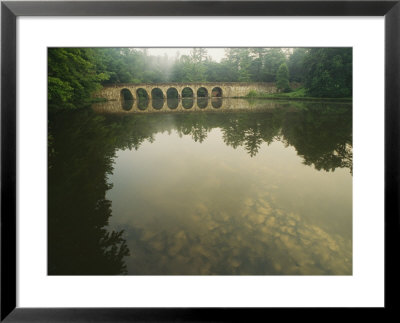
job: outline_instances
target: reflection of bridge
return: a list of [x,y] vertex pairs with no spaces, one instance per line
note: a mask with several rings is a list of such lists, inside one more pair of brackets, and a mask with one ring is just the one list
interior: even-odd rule
[[136,100],[139,98],[147,97],[148,99],[161,98],[204,97],[242,97],[253,91],[268,93],[273,93],[277,91],[276,87],[274,83],[266,83],[217,82],[213,83],[156,83],[152,84],[148,83],[136,84],[118,84],[104,87],[104,88],[95,94],[95,97],[104,98],[110,100],[122,101],[132,99]]
[[243,99],[217,98],[203,98],[199,97],[197,98],[169,99],[157,100],[136,100],[128,102],[111,101],[93,104],[92,107],[97,113],[115,113],[120,114],[143,113],[157,113],[180,112],[211,111],[218,111],[229,112],[245,110],[248,111],[257,111],[276,108],[277,102],[268,100],[257,100],[255,101]]

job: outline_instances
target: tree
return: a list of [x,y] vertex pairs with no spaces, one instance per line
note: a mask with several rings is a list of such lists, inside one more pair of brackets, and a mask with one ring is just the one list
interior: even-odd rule
[[352,97],[352,48],[311,48],[304,60],[305,74],[305,87],[310,96],[319,97]]
[[100,88],[100,82],[109,78],[108,73],[98,73],[96,69],[97,62],[93,50],[88,48],[48,48],[48,95],[49,107],[53,108],[68,107],[72,108],[89,102],[92,93]]
[[271,48],[266,50],[266,52],[264,56],[264,61],[262,73],[262,81],[265,82],[275,82],[278,69],[281,64],[286,62],[286,57],[282,49],[278,48]]
[[206,59],[207,57],[207,50],[204,48],[193,48],[191,52],[191,54],[192,62],[196,63],[200,63]]
[[180,58],[176,60],[172,68],[171,80],[175,82],[202,82],[206,80],[206,66],[207,62],[206,57],[207,52],[203,49],[194,48],[192,51],[190,56],[186,55],[181,56]]
[[284,64],[281,64],[277,72],[276,79],[276,83],[278,90],[286,92],[290,90],[289,81],[289,71],[287,66],[286,63],[282,63]]
[[250,48],[250,53],[252,60],[250,64],[249,69],[251,76],[252,81],[257,82],[262,82],[263,80],[264,57],[265,54],[267,49],[265,48],[261,48],[255,47],[257,48]]
[[291,82],[302,82],[304,77],[305,72],[304,67],[304,60],[307,54],[308,50],[309,49],[303,48],[295,48],[290,56],[288,60],[288,67],[290,72],[290,76],[289,78]]

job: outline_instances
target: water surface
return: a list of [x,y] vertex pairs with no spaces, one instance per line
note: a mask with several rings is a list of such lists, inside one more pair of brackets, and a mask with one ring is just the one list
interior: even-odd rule
[[177,112],[122,115],[102,105],[100,110],[71,113],[67,116],[54,116],[49,152],[49,273],[58,274],[201,275],[352,275],[352,110],[349,104],[259,101],[254,110],[244,109],[235,101],[235,106],[224,103],[215,111],[207,111]]

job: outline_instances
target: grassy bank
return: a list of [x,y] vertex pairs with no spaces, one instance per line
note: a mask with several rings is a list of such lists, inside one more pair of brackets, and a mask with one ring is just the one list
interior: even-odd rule
[[346,98],[329,98],[313,97],[307,96],[306,90],[303,88],[299,88],[294,91],[285,93],[264,93],[255,91],[251,91],[244,97],[254,99],[262,99],[285,100],[294,100],[315,101],[327,101],[352,102],[352,97]]

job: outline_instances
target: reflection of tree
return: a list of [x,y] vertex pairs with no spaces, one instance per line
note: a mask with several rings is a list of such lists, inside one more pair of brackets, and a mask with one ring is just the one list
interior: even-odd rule
[[246,150],[252,158],[254,156],[258,153],[261,144],[263,141],[257,128],[249,128],[245,133],[245,141],[244,145]]
[[332,106],[319,103],[301,103],[294,109],[291,103],[287,107],[282,103],[278,109],[272,109],[268,112],[236,113],[198,113],[159,115],[139,115],[116,118],[112,122],[118,124],[121,131],[118,141],[118,148],[138,149],[143,141],[148,140],[153,142],[155,133],[176,130],[180,136],[190,135],[194,141],[201,143],[207,138],[207,134],[214,128],[220,128],[225,144],[234,148],[243,147],[251,157],[257,155],[262,143],[270,144],[275,141],[279,140],[290,146],[294,146],[306,165],[314,165],[315,169],[328,171],[337,168],[352,168],[352,126],[351,105],[336,105]]
[[154,142],[156,133],[176,131],[180,136],[189,135],[196,142],[203,142],[212,129],[220,128],[225,144],[234,148],[243,147],[250,156],[255,156],[259,151],[262,143],[269,144],[277,140],[294,147],[306,165],[312,165],[318,170],[332,171],[338,168],[352,168],[352,114],[351,107],[344,105],[335,107],[313,103],[294,108],[281,107],[267,112],[194,113],[185,113],[99,116],[89,111],[77,111],[59,112],[49,115],[49,192],[48,215],[49,263],[48,268],[49,274],[116,274],[127,273],[123,258],[129,254],[122,232],[110,232],[107,228],[111,210],[111,202],[104,197],[111,186],[107,181],[107,176],[112,173],[114,154],[117,149],[139,149],[144,141]]
[[112,187],[107,183],[106,176],[112,172],[113,146],[113,137],[109,135],[107,129],[103,124],[103,117],[93,115],[87,112],[67,112],[49,116],[49,131],[52,139],[49,147],[48,196],[48,271],[49,275],[106,275],[127,273],[123,258],[128,255],[129,251],[121,232],[109,232],[106,228],[111,212],[111,202],[105,198],[105,192]]
[[224,142],[235,149],[240,146],[244,146],[245,149],[251,157],[255,156],[258,152],[260,147],[263,142],[270,144],[279,133],[281,124],[281,116],[278,110],[273,113],[254,113],[250,114],[246,113],[231,115],[228,121],[224,125],[222,129]]
[[126,133],[122,137],[129,136],[129,140],[121,139],[127,141],[125,148],[133,147],[137,149],[144,140],[151,140],[155,133],[159,132],[176,130],[180,136],[189,135],[197,142],[203,142],[207,137],[208,132],[215,128],[220,128],[225,144],[234,148],[243,147],[252,158],[258,153],[262,143],[270,144],[279,139],[287,145],[294,146],[306,165],[313,165],[318,170],[332,171],[337,168],[347,168],[352,169],[352,111],[351,106],[337,104],[333,106],[319,103],[299,103],[294,110],[292,105],[281,104],[279,108],[264,112],[245,113],[241,112],[233,113],[203,113],[171,114],[167,117],[162,115],[143,115],[131,117],[122,122]]
[[241,118],[240,114],[237,118],[231,118],[226,122],[225,126],[222,130],[223,134],[223,139],[226,145],[231,146],[236,149],[238,147],[243,145],[244,139],[244,134],[242,129],[243,125],[243,122],[240,122]]
[[200,113],[201,114],[191,113],[182,116],[176,119],[176,130],[180,136],[185,135],[191,135],[194,141],[202,143],[207,137],[207,133],[212,129],[209,124],[209,120],[206,116],[206,114]]
[[336,106],[332,107],[328,105],[320,106],[311,105],[301,113],[288,113],[282,126],[283,141],[287,144],[295,147],[299,155],[304,158],[304,164],[309,165],[313,165],[318,170],[333,171],[337,168],[349,168],[352,173],[352,121],[351,110],[346,106]]

